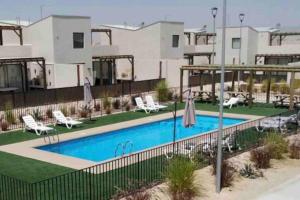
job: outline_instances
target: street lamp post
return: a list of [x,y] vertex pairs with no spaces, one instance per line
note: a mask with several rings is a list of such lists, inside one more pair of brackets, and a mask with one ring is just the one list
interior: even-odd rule
[[227,16],[226,12],[226,8],[227,0],[223,0],[223,10],[222,29],[222,44],[221,63],[221,80],[220,97],[219,116],[219,121],[218,138],[217,142],[218,142],[217,154],[217,158],[216,177],[216,192],[220,194],[221,188],[221,178],[222,152],[222,145],[223,125],[223,105],[224,85],[224,78],[225,58],[225,48],[226,20],[226,16]]
[[[218,9],[217,7],[213,7],[212,9],[211,7],[211,13],[213,17],[213,32],[215,35],[216,31],[216,28],[215,21],[217,14]],[[213,43],[212,56],[212,60],[211,58],[212,63],[210,64],[214,64],[215,50],[215,38],[217,37],[213,36]]]
[[[241,61],[242,51],[242,28],[243,22],[245,18],[245,14],[244,13],[240,13],[239,15],[240,25],[240,41],[239,56],[239,65],[243,64],[242,63]],[[240,89],[240,71],[238,71],[238,92]]]

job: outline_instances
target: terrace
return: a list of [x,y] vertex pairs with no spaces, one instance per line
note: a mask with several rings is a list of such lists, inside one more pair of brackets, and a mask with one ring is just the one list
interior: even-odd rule
[[[77,184],[82,184],[83,188],[85,188],[84,183],[87,179],[86,175],[79,175],[83,172],[78,172],[74,169],[53,164],[8,153],[0,152],[0,159],[1,165],[0,170],[0,174],[6,174],[6,178],[11,177],[16,178],[21,181],[27,183],[37,183],[44,180],[70,173],[78,174],[78,176],[83,176],[81,180],[76,179]],[[117,185],[121,187],[125,187],[117,180],[127,177],[126,179],[136,179],[143,180],[147,182],[157,180],[162,180],[158,172],[162,170],[161,166],[166,162],[164,156],[153,157],[149,157],[150,154],[158,155],[156,149],[156,153],[150,151],[143,161],[108,172],[102,173],[93,177],[94,182],[99,179],[100,182],[110,179],[110,184],[111,185],[96,192],[100,192],[103,199],[106,199],[117,191],[113,188]],[[127,112],[100,117],[92,121],[86,120],[84,121],[84,125],[72,130],[59,126],[56,128],[60,134],[71,134],[75,131],[89,130],[96,127],[100,128],[109,125],[115,125],[126,122],[130,123],[134,120],[141,119],[146,120],[155,117],[170,113],[174,105],[170,105],[167,109],[158,113],[153,113],[148,115],[143,112]],[[278,114],[286,111],[286,108],[275,108],[271,105],[263,104],[254,104],[252,108],[240,106],[232,109],[225,110],[226,113],[231,113],[243,115],[261,115],[261,116]],[[4,145],[13,144],[24,141],[30,141],[39,137],[29,132],[24,133],[21,130],[0,134],[0,149]],[[205,103],[196,103],[196,110],[216,112],[219,106]],[[47,185],[37,187],[44,187],[47,189],[36,188],[36,193],[39,189],[42,195],[53,195],[58,198],[58,197],[51,192],[48,187],[53,187],[46,184]],[[114,162],[103,168],[99,168],[100,171],[109,166],[117,166],[117,163],[125,162],[129,163],[125,157]],[[135,176],[135,172],[139,169],[144,169],[147,168],[147,172],[141,174],[139,178]],[[177,108],[184,109],[184,103],[180,103]],[[80,191],[76,191],[76,195],[82,195],[88,197]],[[91,173],[96,173],[89,170],[95,170],[92,168],[86,168]],[[58,183],[66,186],[67,182],[62,182]],[[246,135],[247,140],[249,140],[249,134]],[[5,181],[5,176],[0,178]],[[256,141],[255,136],[252,141]],[[67,199],[72,197],[68,195]],[[125,159],[124,162],[120,160]],[[18,165],[15,164],[17,161]]]

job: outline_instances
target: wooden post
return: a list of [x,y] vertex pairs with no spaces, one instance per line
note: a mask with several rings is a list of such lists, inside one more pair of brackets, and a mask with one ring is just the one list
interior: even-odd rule
[[21,28],[19,31],[20,45],[23,45],[23,33]]
[[294,108],[294,84],[295,76],[295,72],[291,72],[290,87],[290,99],[289,110],[293,110]]
[[183,69],[180,69],[180,102],[183,102]]
[[203,84],[202,79],[203,71],[200,71],[200,76],[199,74],[200,81],[199,79],[200,83],[199,86],[200,84],[200,91],[204,90],[203,89]]
[[102,87],[103,83],[103,67],[102,60],[99,59],[100,65],[100,84]]
[[249,106],[252,107],[253,102],[251,101],[253,101],[252,97],[253,87],[253,71],[250,71],[250,81],[249,85],[250,83],[249,88]]
[[2,47],[3,43],[3,33],[1,28],[0,30],[0,44]]
[[232,78],[231,91],[234,91],[235,87],[235,71],[232,71]]
[[268,72],[267,86],[266,90],[267,88],[266,95],[266,103],[270,103],[270,97],[271,83],[271,72]]
[[110,29],[109,34],[109,42],[111,46],[112,44],[112,31]]
[[25,90],[28,91],[29,90],[28,81],[28,77],[27,66],[27,62],[24,62],[24,66],[23,64],[24,69],[25,81]]
[[134,58],[133,56],[131,61],[132,67],[132,81],[136,80],[135,79],[134,75],[135,77],[134,68]]
[[47,89],[47,81],[46,68],[45,60],[43,60],[42,63],[43,70],[44,80],[44,89]]
[[214,69],[212,72],[212,103],[215,104],[216,103],[215,92],[215,84],[216,72]]

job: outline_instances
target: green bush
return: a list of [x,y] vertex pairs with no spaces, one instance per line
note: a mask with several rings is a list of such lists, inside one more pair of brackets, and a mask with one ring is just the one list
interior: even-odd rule
[[[249,86],[251,86],[250,83],[250,78],[247,78],[246,83],[247,81],[247,92],[250,92],[251,87]],[[254,91],[254,85],[256,81],[253,77],[252,82],[252,88]]]
[[292,142],[289,147],[290,158],[295,159],[300,159],[300,140],[296,140]]
[[166,81],[164,80],[161,81],[156,85],[155,90],[157,94],[157,97],[158,101],[163,102],[168,101],[170,96],[169,93],[168,85]]
[[34,119],[40,121],[38,120],[43,120],[43,119],[40,109],[36,108],[38,109],[34,109],[32,113]]
[[279,134],[275,133],[269,133],[265,139],[264,138],[264,143],[269,150],[271,154],[271,158],[276,159],[281,159],[283,158],[283,154],[288,152],[288,142],[284,140],[283,136]]
[[16,118],[13,112],[11,103],[6,103],[5,106],[5,110],[4,115],[7,122],[7,123],[12,124],[16,124]]
[[190,161],[189,159],[182,157],[174,157],[169,163],[166,175],[166,179],[169,189],[170,194],[171,194],[173,200],[188,200],[192,199],[199,194],[197,186],[195,184],[195,179],[194,170],[196,169],[195,164]]
[[103,107],[104,109],[111,108],[111,99],[107,96],[105,96],[103,100]]
[[274,83],[271,84],[271,91],[274,92],[278,92],[279,90],[279,84],[278,84],[274,82]]
[[46,115],[49,119],[53,118],[53,113],[51,112],[53,112],[52,108],[48,108],[46,111]]
[[285,82],[287,81],[281,80],[279,86],[279,92],[282,94],[288,94],[290,92],[290,88],[288,84]]
[[[268,80],[266,79],[262,81],[261,92],[267,92]],[[271,80],[271,87],[272,85],[273,84],[275,83],[275,79],[273,77]]]

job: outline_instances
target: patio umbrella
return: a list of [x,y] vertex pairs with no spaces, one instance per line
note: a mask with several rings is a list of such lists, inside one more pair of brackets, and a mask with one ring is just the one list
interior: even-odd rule
[[195,107],[192,95],[191,96],[191,92],[189,92],[188,97],[186,101],[186,102],[183,118],[183,126],[187,128],[192,126],[195,125],[196,121],[195,112]]
[[89,80],[86,76],[84,84],[84,100],[85,106],[89,108],[91,103],[93,99],[91,92],[91,85]]

